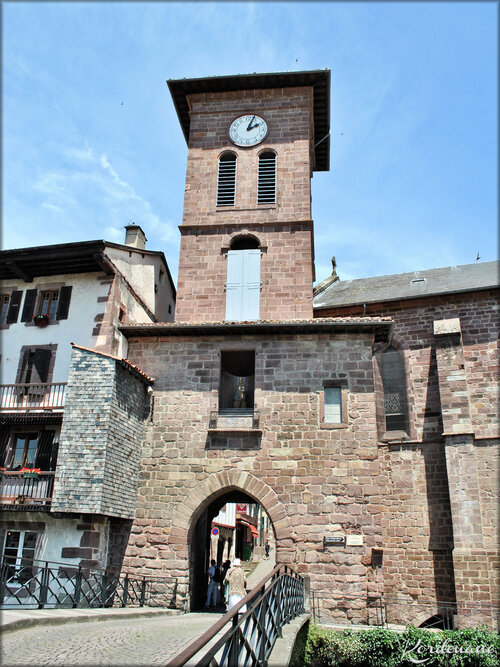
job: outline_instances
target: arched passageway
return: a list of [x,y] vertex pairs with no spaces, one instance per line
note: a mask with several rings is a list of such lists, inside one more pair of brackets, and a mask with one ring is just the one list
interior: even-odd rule
[[[216,561],[217,567],[222,568],[224,564],[236,557],[241,559],[244,568],[249,573],[253,572],[266,557],[265,544],[269,542],[270,554],[274,561],[276,539],[272,523],[263,506],[254,498],[241,489],[222,490],[208,505],[202,507],[199,517],[194,520],[189,536],[189,573],[190,611],[198,611],[204,608],[207,600],[207,591],[208,581],[207,572],[212,559]],[[218,596],[218,609],[224,611],[223,585]]]

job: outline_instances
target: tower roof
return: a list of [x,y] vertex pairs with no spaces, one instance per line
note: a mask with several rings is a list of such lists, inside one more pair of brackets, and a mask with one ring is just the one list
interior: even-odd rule
[[330,113],[330,69],[321,70],[244,74],[188,79],[168,80],[167,84],[171,93],[183,133],[187,142],[189,137],[190,119],[187,97],[190,94],[212,92],[224,92],[245,90],[313,86],[314,98],[314,171],[329,171],[330,140],[329,135],[330,125],[329,119]]

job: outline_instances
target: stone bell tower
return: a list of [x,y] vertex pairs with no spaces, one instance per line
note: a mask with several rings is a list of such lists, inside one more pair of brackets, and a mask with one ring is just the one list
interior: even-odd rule
[[177,322],[280,320],[311,319],[314,275],[313,224],[311,218],[311,196],[310,181],[313,171],[329,170],[329,70],[169,80],[168,84],[189,149],[183,214],[176,314]]

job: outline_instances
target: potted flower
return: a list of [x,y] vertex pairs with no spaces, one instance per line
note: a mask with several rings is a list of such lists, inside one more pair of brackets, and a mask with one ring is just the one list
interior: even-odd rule
[[39,474],[42,472],[41,469],[37,468],[23,468],[19,472],[23,474],[23,478],[29,478],[38,479]]
[[38,326],[42,328],[46,326],[49,322],[49,316],[45,314],[41,314],[33,317],[33,320],[36,326]]
[[3,477],[3,475],[6,470],[6,468],[4,467],[0,467],[0,479],[4,478]]

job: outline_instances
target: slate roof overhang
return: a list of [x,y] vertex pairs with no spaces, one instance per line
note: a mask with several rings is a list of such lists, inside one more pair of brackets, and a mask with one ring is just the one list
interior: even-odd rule
[[[168,85],[185,139],[189,141],[190,118],[187,97],[190,94],[210,92],[224,92],[244,90],[312,86],[314,99],[314,132],[313,145],[320,141],[330,132],[330,69],[322,70],[244,74],[187,79],[167,80]],[[330,139],[329,137],[320,142],[315,149],[314,171],[329,171]]]
[[163,252],[147,250],[101,240],[88,241],[4,250],[0,251],[0,280],[20,279],[29,282],[35,277],[68,274],[76,274],[102,271],[111,275],[113,272],[109,265],[102,259],[106,247],[111,247],[129,251],[158,256],[162,259],[175,296],[176,290]]
[[272,335],[323,333],[362,333],[373,332],[377,341],[389,341],[392,332],[393,320],[388,317],[347,317],[345,318],[321,318],[313,320],[268,321],[228,322],[209,322],[193,323],[189,322],[171,323],[156,323],[136,325],[123,325],[118,328],[127,338],[179,336],[197,336]]
[[336,282],[328,286],[313,298],[314,312],[334,308],[395,301],[416,299],[471,292],[499,288],[500,261],[490,261],[481,263],[456,266],[381,276]]
[[128,359],[120,357],[91,348],[85,347],[72,342],[72,347],[81,350],[95,354],[113,360],[118,363],[136,377],[137,377],[148,385],[153,384],[155,380],[142,371],[139,367],[128,360]]

